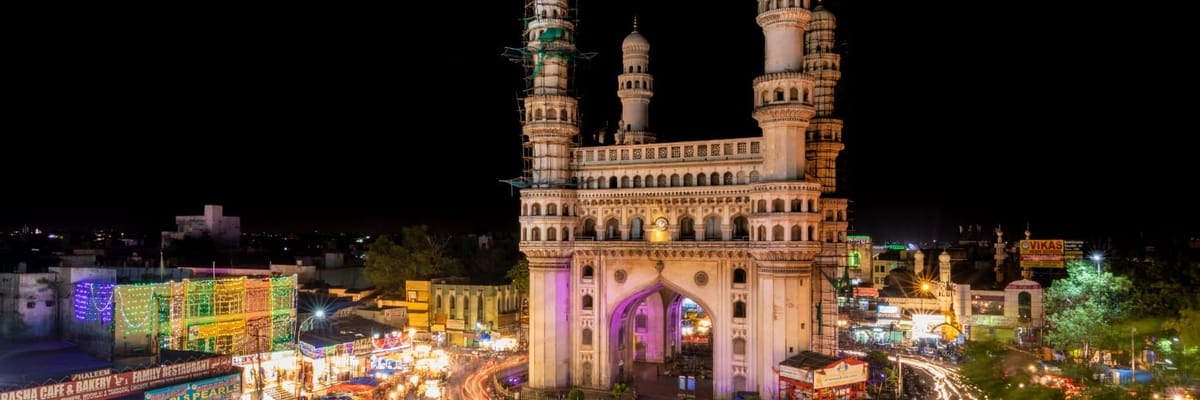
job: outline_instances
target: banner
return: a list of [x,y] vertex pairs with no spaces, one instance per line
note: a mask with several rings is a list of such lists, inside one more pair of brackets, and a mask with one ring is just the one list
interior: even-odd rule
[[241,374],[232,374],[214,378],[176,385],[154,390],[146,391],[144,395],[144,400],[197,400],[201,399],[212,400],[232,400],[241,398],[242,385]]
[[1064,240],[1021,240],[1019,245],[1020,251],[1020,266],[1023,268],[1064,268]]
[[878,288],[864,288],[856,287],[852,289],[854,297],[878,297]]
[[100,400],[117,398],[139,393],[167,384],[190,380],[230,372],[233,368],[230,356],[219,356],[207,359],[160,366],[115,374],[0,393],[0,400]]

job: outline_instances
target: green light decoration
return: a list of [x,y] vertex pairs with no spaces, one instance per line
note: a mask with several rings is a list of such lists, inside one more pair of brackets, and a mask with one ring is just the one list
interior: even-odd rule
[[861,262],[861,255],[859,251],[855,250],[850,252],[849,256],[848,265],[854,267],[859,267]]
[[149,334],[154,332],[153,320],[159,309],[154,301],[155,285],[119,285],[114,292],[115,306],[119,311],[120,320],[122,323],[118,325],[117,335]]

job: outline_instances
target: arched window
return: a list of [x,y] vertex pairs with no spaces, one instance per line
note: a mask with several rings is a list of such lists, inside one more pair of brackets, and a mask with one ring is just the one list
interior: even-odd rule
[[801,212],[802,210],[802,206],[803,202],[801,200],[797,199],[793,199],[791,202],[791,211],[794,212]]
[[668,183],[666,175],[658,175],[657,180],[657,186],[660,187],[667,187]]
[[787,211],[784,200],[780,199],[775,199],[772,203],[772,211],[775,212],[783,212]]
[[526,241],[528,240],[528,230],[527,228],[523,228],[522,231],[522,236],[521,240]]
[[551,216],[556,216],[557,214],[557,206],[553,203],[548,203],[546,207],[546,215]]
[[837,213],[837,221],[843,221],[845,220],[845,216],[844,211],[840,210],[838,210]]
[[695,238],[694,222],[692,218],[688,217],[683,217],[680,219],[679,232],[679,236],[680,240],[694,240]]
[[785,100],[784,96],[784,92],[781,88],[777,88],[774,93],[774,100],[778,102],[779,101],[783,101]]
[[632,240],[643,240],[643,223],[641,218],[635,217],[631,219],[630,225],[631,229],[630,234]]
[[556,110],[553,108],[551,108],[547,110],[547,117],[545,117],[549,120],[557,120],[558,115]]
[[644,181],[645,187],[655,187],[655,184],[654,177],[650,175],[646,175],[648,176],[645,176]]
[[745,269],[741,268],[736,268],[733,273],[733,283],[738,284],[745,284],[747,281],[747,273]]
[[1032,298],[1030,293],[1026,291],[1021,291],[1018,296],[1018,318],[1020,322],[1030,322],[1032,313],[1031,311],[1032,303]]
[[630,183],[630,178],[627,176],[623,176],[621,179],[621,187],[624,188],[628,188],[632,187]]
[[738,216],[733,219],[733,236],[734,240],[749,240],[749,234],[748,219],[743,216]]
[[762,213],[763,213],[767,212],[766,203],[765,199],[761,199],[756,202],[756,207],[755,212]]
[[590,265],[585,265],[582,270],[582,278],[585,279],[593,279],[594,275],[594,268]]
[[454,314],[456,309],[456,296],[452,295],[450,296],[449,297],[449,306],[450,314]]
[[815,241],[817,237],[815,233],[815,226],[808,226],[808,233],[807,237],[809,241]]
[[736,176],[736,180],[737,184],[745,184],[749,183],[746,176],[745,172],[741,171],[739,171]]
[[692,174],[689,173],[684,175],[683,180],[683,186],[694,186],[694,178]]
[[746,318],[746,306],[745,302],[739,300],[734,302],[734,306],[733,315],[734,318]]
[[773,231],[772,240],[775,241],[785,241],[784,232],[784,228],[780,225],[775,225],[772,230]]
[[626,89],[632,89],[632,81],[626,81],[625,86]]
[[791,229],[791,241],[802,241],[802,228],[798,225],[793,225]]
[[541,214],[541,208],[540,204],[536,203],[533,203],[531,207],[531,215],[536,216],[540,216]]
[[751,171],[750,174],[750,182],[753,183],[759,182],[761,179],[760,174],[756,171]]
[[643,186],[642,182],[642,178],[639,176],[634,176],[633,179],[633,187],[639,188]]
[[583,226],[583,231],[578,236],[582,236],[586,238],[594,238],[596,235],[596,223],[594,219],[589,218],[585,220]]
[[546,229],[546,240],[549,241],[556,241],[557,239],[557,231],[555,228],[551,227]]
[[733,351],[734,355],[739,355],[744,356],[746,351],[745,346],[746,348],[746,342],[744,338],[739,337],[734,339],[733,344]]
[[732,173],[730,172],[726,172],[723,177],[723,185],[730,185],[734,184],[734,180],[733,182],[734,177]]
[[593,306],[593,299],[591,295],[584,295],[582,299],[582,308],[585,310],[592,310]]
[[569,211],[569,205],[565,204],[563,204],[562,207],[562,215],[565,216],[569,216],[571,215]]
[[439,294],[436,299],[436,309],[440,311],[443,310],[443,300],[442,295]]
[[648,89],[650,89],[650,85],[649,85],[648,81],[644,80],[642,81],[643,85],[643,88]]
[[672,174],[670,177],[670,186],[675,187],[681,186],[680,176],[677,174]]
[[521,215],[529,215],[528,212],[528,204],[523,204],[522,207]]
[[768,97],[768,93],[767,91],[763,91],[761,94],[761,104],[767,104],[769,99]]
[[764,226],[759,226],[758,229],[757,236],[757,240],[760,241],[767,241],[766,232],[766,227]]
[[793,87],[789,89],[789,100],[792,101],[798,101],[800,96],[799,95],[799,91],[797,88]]
[[808,203],[808,212],[816,212],[817,210],[815,206],[815,200],[809,198]]
[[634,88],[636,88],[640,89],[642,87],[641,85],[641,81],[634,81]]
[[531,241],[540,241],[541,239],[540,234],[540,230],[538,227],[534,227],[531,231]]
[[590,189],[596,189],[596,181],[594,177],[588,177],[586,180],[586,187]]
[[[591,328],[584,328],[582,331],[581,344],[588,346],[592,345],[592,336],[593,336]],[[585,363],[586,366],[589,363]],[[585,369],[587,368],[585,365]]]
[[544,114],[542,109],[536,109],[534,112],[534,119],[537,120],[543,120],[544,118]]
[[481,294],[477,296],[476,319],[475,317],[477,323],[483,321],[483,297]]
[[570,240],[569,235],[570,230],[566,227],[562,227],[561,230],[562,236],[561,234],[561,239],[562,241],[566,241]]
[[707,186],[708,184],[708,179],[707,175],[703,173],[699,173],[696,178],[697,180],[697,186]]
[[565,109],[564,109],[560,111],[560,117],[559,119],[563,121],[568,121],[569,119],[568,111]]
[[620,240],[619,223],[617,219],[613,218],[606,221],[605,228],[605,235],[604,240]]
[[609,188],[617,188],[618,186],[618,182],[617,177],[614,176],[609,178]]
[[720,183],[720,175],[715,172],[710,175],[710,184],[714,186],[719,185]]
[[722,240],[720,219],[716,216],[710,216],[705,219],[705,240]]

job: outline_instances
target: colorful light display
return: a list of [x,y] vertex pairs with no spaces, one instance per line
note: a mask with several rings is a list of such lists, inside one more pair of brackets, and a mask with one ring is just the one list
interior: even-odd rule
[[77,282],[74,294],[74,315],[77,320],[87,322],[99,322],[103,324],[111,324],[113,317],[113,291],[116,284],[110,283],[86,282]]

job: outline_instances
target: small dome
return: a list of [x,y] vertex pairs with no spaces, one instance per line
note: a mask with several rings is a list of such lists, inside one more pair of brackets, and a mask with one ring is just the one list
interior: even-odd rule
[[939,261],[942,262],[948,262],[951,260],[951,256],[949,255],[947,251],[943,251],[938,257]]
[[627,52],[630,51],[648,51],[650,47],[648,40],[638,32],[635,30],[626,37],[622,43],[622,50]]
[[812,21],[822,21],[824,20],[835,21],[834,15],[823,6],[819,4],[812,12]]

